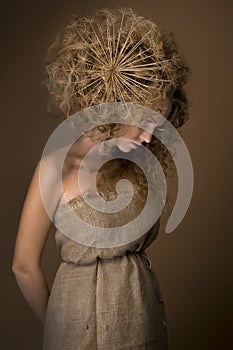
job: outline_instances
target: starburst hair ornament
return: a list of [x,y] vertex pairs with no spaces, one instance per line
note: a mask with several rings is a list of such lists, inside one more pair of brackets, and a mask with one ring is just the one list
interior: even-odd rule
[[[46,74],[45,83],[52,98],[50,102],[50,111],[52,102],[54,112],[54,106],[58,106],[66,118],[80,109],[105,102],[132,102],[156,109],[160,113],[162,112],[156,103],[166,96],[174,96],[172,101],[181,107],[183,101],[183,113],[187,101],[184,93],[182,94],[182,86],[186,83],[189,70],[183,59],[178,52],[172,33],[162,32],[155,23],[138,15],[130,8],[119,8],[114,10],[106,9],[99,10],[92,16],[80,18],[73,16],[69,22],[58,34],[55,41],[50,47],[47,54],[45,68]],[[176,90],[181,92],[175,94]]]

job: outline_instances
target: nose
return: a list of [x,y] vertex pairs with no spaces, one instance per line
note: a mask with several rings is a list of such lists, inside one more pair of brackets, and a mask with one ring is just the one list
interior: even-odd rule
[[152,134],[150,132],[144,131],[140,134],[140,140],[141,142],[145,142],[147,143],[151,142]]

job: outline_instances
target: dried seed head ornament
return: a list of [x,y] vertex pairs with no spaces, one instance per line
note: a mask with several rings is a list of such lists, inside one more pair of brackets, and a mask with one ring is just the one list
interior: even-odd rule
[[[45,61],[45,77],[44,82],[47,87],[50,97],[48,108],[51,115],[62,115],[64,119],[81,109],[105,102],[131,102],[151,108],[163,114],[163,102],[166,96],[170,99],[172,106],[171,112],[167,119],[177,128],[181,127],[188,118],[188,104],[187,95],[184,88],[190,73],[189,68],[178,51],[173,34],[161,30],[154,22],[136,14],[131,8],[99,9],[94,15],[81,18],[73,16],[65,27],[58,33],[55,42],[49,47]],[[172,162],[168,152],[160,141],[153,136],[152,141],[146,145],[156,156],[163,167],[165,173],[169,167],[167,163]],[[102,127],[98,127],[89,134],[93,137],[98,136],[101,141],[111,138],[118,132],[119,127],[115,124]]]
[[46,70],[47,76],[45,82],[52,97],[66,117],[83,108],[109,101],[134,102],[154,108],[156,99],[160,99],[186,84],[188,68],[178,51],[171,33],[162,32],[154,22],[137,15],[131,8],[121,8],[114,10],[105,9],[97,11],[94,16],[79,18],[73,16],[69,22],[57,36],[55,41],[48,50],[46,61]]

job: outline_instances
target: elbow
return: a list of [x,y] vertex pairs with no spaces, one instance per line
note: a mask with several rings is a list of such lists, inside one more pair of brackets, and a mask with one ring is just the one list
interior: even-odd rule
[[18,275],[19,273],[26,272],[26,268],[18,265],[15,263],[13,263],[11,267],[11,269],[14,275]]
[[36,270],[38,270],[38,267],[40,266],[34,266],[26,264],[22,265],[23,264],[14,263],[13,261],[13,265],[12,263],[11,269],[14,275],[17,275],[28,274]]

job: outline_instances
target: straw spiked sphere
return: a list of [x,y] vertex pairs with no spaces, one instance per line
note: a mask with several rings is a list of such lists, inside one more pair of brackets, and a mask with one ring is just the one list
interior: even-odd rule
[[172,36],[160,31],[156,24],[138,15],[130,8],[122,8],[115,10],[106,9],[97,11],[94,16],[85,17],[80,19],[74,16],[60,33],[48,51],[46,69],[47,77],[46,84],[51,95],[65,115],[68,116],[77,110],[104,102],[112,102],[117,101],[138,103],[153,108],[156,99],[163,97],[185,83],[187,68],[179,54]]

